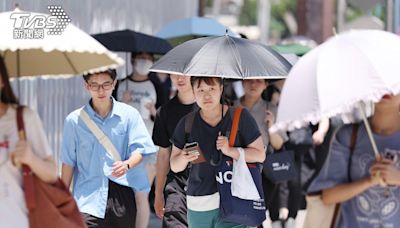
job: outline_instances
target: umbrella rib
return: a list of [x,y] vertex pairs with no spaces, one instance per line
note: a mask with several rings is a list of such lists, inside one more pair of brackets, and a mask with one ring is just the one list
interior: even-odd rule
[[244,74],[241,63],[238,53],[235,51],[238,50],[236,43],[232,41],[233,39],[228,36],[227,35],[228,39],[228,42],[229,44],[232,43],[234,47],[233,49],[234,49],[233,53],[235,54],[234,57],[238,65],[239,69],[240,72],[243,78],[244,78]]
[[214,70],[215,74],[217,74],[218,70],[218,64],[219,66],[218,62],[219,64],[220,55],[220,51],[222,47],[220,46],[218,49],[216,60],[215,64],[216,62]]
[[75,67],[72,63],[72,62],[67,53],[65,52],[63,52],[63,54],[66,58],[70,66],[73,70],[75,75],[79,74],[78,73],[78,72]]

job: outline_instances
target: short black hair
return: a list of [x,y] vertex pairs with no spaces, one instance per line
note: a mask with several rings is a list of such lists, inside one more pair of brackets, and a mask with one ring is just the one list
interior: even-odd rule
[[207,85],[214,85],[215,83],[215,82],[220,85],[223,85],[223,81],[222,78],[218,77],[191,77],[191,80],[190,80],[192,88],[194,89],[194,85],[198,80],[198,88],[200,84],[200,83],[204,81]]
[[136,57],[137,56],[141,54],[147,54],[151,56],[154,62],[154,54],[148,52],[144,52],[142,51],[140,52],[131,52],[131,59],[135,59]]
[[116,80],[117,74],[115,69],[108,69],[108,70],[100,72],[94,73],[92,73],[84,74],[83,77],[86,82],[89,80],[92,75],[97,74],[105,73],[109,75],[112,79],[114,82],[115,78]]
[[19,104],[18,100],[14,93],[10,84],[9,77],[9,76],[6,65],[2,56],[0,54],[0,81],[2,82],[3,86],[4,87],[0,88],[0,102],[7,104]]

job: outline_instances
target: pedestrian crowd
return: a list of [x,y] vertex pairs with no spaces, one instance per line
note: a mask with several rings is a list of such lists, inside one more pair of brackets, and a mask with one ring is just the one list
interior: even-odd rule
[[[368,140],[366,127],[361,124],[346,125],[338,124],[335,119],[323,119],[316,125],[311,125],[289,132],[270,133],[269,129],[275,122],[284,80],[251,79],[240,81],[245,95],[237,97],[234,92],[227,94],[224,88],[232,85],[219,77],[199,77],[184,75],[153,73],[149,71],[155,59],[150,52],[131,53],[132,73],[119,81],[113,69],[83,75],[83,84],[90,97],[86,104],[65,117],[61,155],[61,180],[71,191],[86,227],[148,227],[151,210],[162,220],[162,227],[261,227],[267,209],[273,228],[293,228],[299,210],[306,208],[306,199],[316,194],[325,205],[341,205],[336,227],[396,227],[400,212],[400,115],[400,95],[392,94],[383,97],[375,106],[375,111],[369,120],[381,155],[376,158]],[[55,183],[57,179],[56,164],[37,113],[28,107],[24,108],[23,117],[26,127],[26,141],[20,138],[16,119],[19,103],[11,88],[4,60],[0,56],[0,211],[3,218],[1,227],[29,227],[29,217],[24,197],[23,175],[20,170],[21,164],[28,167],[42,182]],[[237,202],[245,208],[247,202],[251,202],[252,210],[264,213],[262,220],[253,223],[238,217],[232,218],[228,213],[235,213],[227,205],[232,199],[235,175],[235,165],[239,165],[241,160],[254,181],[259,198]],[[281,153],[289,153],[296,174],[286,181],[273,180],[261,169],[269,157]],[[246,182],[239,182],[247,192],[251,189]],[[232,192],[225,194],[227,183]],[[154,184],[154,197],[150,192]]]

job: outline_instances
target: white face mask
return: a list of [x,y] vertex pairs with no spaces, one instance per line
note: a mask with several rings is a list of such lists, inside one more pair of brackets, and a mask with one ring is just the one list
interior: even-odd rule
[[149,72],[149,70],[153,64],[154,63],[150,60],[144,59],[136,59],[135,62],[134,68],[137,73],[141,75],[147,75]]

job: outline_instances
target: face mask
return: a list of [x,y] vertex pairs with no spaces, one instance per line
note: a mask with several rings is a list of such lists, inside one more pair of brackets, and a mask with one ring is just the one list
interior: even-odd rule
[[150,60],[144,59],[136,59],[134,68],[137,73],[141,75],[147,75],[149,72],[149,70],[153,64],[154,63]]

